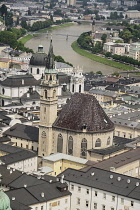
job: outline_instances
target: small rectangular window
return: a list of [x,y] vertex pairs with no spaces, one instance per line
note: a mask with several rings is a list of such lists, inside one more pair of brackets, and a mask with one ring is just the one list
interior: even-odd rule
[[81,192],[81,187],[78,186],[78,192]]
[[103,199],[106,199],[106,193],[103,193]]
[[111,210],[115,210],[114,207],[111,207]]
[[43,206],[41,206],[41,210],[43,210]]
[[115,196],[112,196],[112,200],[114,203],[115,199]]
[[97,196],[97,191],[95,191],[95,196]]
[[71,185],[71,190],[74,190],[74,185]]
[[86,201],[86,207],[90,206],[89,205],[89,201]]
[[65,203],[67,203],[68,199],[65,199]]
[[58,201],[58,205],[60,205],[60,201]]
[[97,203],[94,203],[94,209],[97,209]]
[[131,205],[133,208],[134,204],[134,201],[131,201]]
[[87,194],[89,194],[89,189],[86,190]]
[[105,205],[102,205],[102,210],[105,210]]
[[123,206],[124,202],[124,198],[121,198],[121,203]]
[[80,205],[80,198],[77,198],[77,204]]

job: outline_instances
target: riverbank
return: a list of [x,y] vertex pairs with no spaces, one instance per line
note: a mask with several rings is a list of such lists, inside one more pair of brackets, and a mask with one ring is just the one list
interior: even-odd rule
[[109,66],[114,67],[118,69],[125,70],[133,70],[136,68],[123,64],[110,60],[107,59],[102,57],[98,56],[86,51],[86,50],[81,49],[78,45],[77,41],[74,41],[71,46],[73,50],[79,54],[88,58],[92,60],[96,61],[100,63],[102,63]]
[[[34,32],[40,33],[44,33],[48,31],[52,31],[56,29],[67,27],[74,25],[74,23],[64,23],[66,24],[57,25],[43,29],[36,31]],[[19,39],[18,41],[22,42],[24,44],[28,41],[34,37],[34,35],[30,34],[27,35]]]

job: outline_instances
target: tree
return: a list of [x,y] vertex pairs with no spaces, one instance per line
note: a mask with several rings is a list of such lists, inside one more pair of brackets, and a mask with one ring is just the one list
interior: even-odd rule
[[101,38],[101,39],[104,45],[105,41],[106,43],[107,34],[103,34]]
[[28,29],[29,28],[26,21],[24,20],[22,20],[21,23],[22,28]]
[[0,42],[5,44],[9,44],[12,48],[15,48],[17,45],[17,39],[16,34],[12,33],[14,32],[8,31],[1,31],[0,34]]
[[97,71],[96,74],[98,74],[102,75],[102,72],[101,71]]
[[111,52],[106,52],[105,55],[107,57],[111,57],[112,53],[111,55]]
[[11,27],[13,24],[13,14],[11,12],[7,12],[7,15],[5,17],[5,25]]
[[124,42],[128,43],[133,36],[131,32],[127,29],[125,29],[120,33],[120,37],[124,40]]
[[6,8],[5,4],[3,4],[0,9],[0,12],[2,17],[7,15],[7,6]]

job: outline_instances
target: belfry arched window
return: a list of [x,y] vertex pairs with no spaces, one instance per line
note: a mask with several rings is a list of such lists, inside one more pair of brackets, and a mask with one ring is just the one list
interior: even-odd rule
[[101,140],[102,139],[98,138],[95,143],[95,147],[101,147]]
[[62,134],[58,134],[57,145],[57,152],[62,153],[63,151],[63,138]]
[[72,92],[74,92],[74,83],[72,86]]
[[47,90],[43,91],[45,92],[45,97],[47,100]]
[[109,136],[107,140],[107,145],[110,145],[111,138]]
[[87,141],[84,137],[84,139],[82,139],[81,146],[81,158],[86,158],[87,156]]
[[68,153],[69,155],[73,155],[73,139],[71,135],[68,140]]
[[81,93],[81,85],[79,85],[79,93]]

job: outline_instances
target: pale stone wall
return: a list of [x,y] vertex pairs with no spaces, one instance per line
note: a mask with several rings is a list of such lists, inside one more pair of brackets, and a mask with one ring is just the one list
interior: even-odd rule
[[[91,134],[86,132],[77,132],[65,130],[55,128],[53,129],[54,136],[54,140],[55,144],[54,147],[55,154],[57,151],[57,139],[59,134],[62,134],[63,140],[63,153],[68,154],[68,140],[70,136],[73,138],[73,156],[80,157],[81,155],[81,142],[84,137],[87,141],[87,150],[90,149],[95,148],[95,143],[98,138],[102,139],[101,140],[101,147],[96,147],[96,149],[101,149],[106,148],[112,145],[113,143],[113,131],[106,132],[102,133],[100,133],[94,134],[96,133]],[[110,143],[111,144],[107,145],[107,140],[110,136]],[[87,152],[87,157],[85,158],[89,159],[90,157],[88,153]]]

